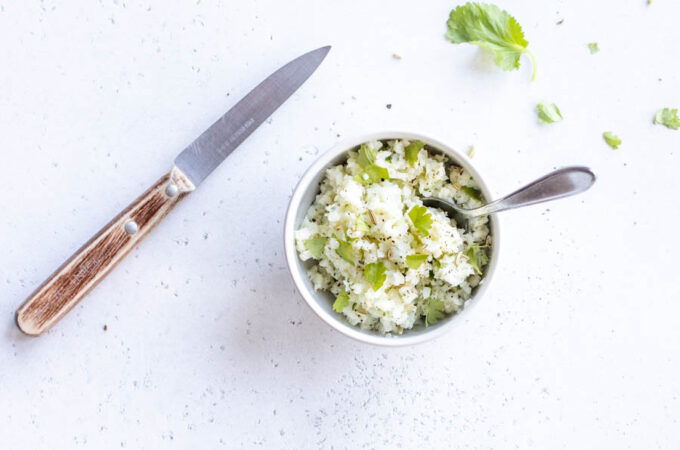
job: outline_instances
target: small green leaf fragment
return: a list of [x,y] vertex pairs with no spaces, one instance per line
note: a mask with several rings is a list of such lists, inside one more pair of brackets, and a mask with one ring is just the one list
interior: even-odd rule
[[363,171],[354,177],[354,180],[364,185],[366,185],[378,182],[389,179],[389,173],[387,169],[382,167],[375,164],[371,164],[366,166]]
[[347,242],[350,243],[357,241],[359,239],[358,237],[354,238],[350,237],[347,233],[345,233],[345,237]]
[[362,232],[365,233],[370,231],[370,227],[361,217],[357,217],[357,221],[356,226],[357,230]]
[[553,104],[548,104],[544,102],[540,102],[537,106],[537,110],[539,121],[544,124],[550,124],[556,122],[562,121],[563,117],[557,105]]
[[591,55],[599,52],[600,51],[599,46],[597,42],[593,42],[588,44],[587,44]]
[[405,154],[405,158],[409,163],[412,167],[416,163],[418,159],[418,155],[420,151],[425,145],[425,143],[419,140],[417,140],[410,143],[404,150]]
[[336,298],[332,306],[332,308],[335,312],[342,313],[344,308],[349,305],[349,295],[347,291],[343,290]]
[[323,251],[327,241],[327,237],[320,236],[318,237],[312,238],[305,241],[304,244],[305,248],[310,252],[315,259],[320,259],[323,253]]
[[351,244],[348,242],[340,239],[334,235],[334,239],[335,238],[339,245],[337,249],[336,248],[336,253],[344,260],[350,263],[354,263],[354,254]]
[[389,179],[389,173],[387,169],[374,164],[369,166],[365,169],[365,173],[369,176],[369,180],[372,182],[378,182],[384,180]]
[[678,109],[663,108],[657,112],[655,116],[654,123],[663,125],[670,129],[677,130],[680,126],[680,119],[678,116]]
[[472,266],[476,273],[480,275],[482,274],[481,268],[488,263],[488,256],[484,248],[487,246],[473,245],[466,250],[465,255],[468,259],[468,261]]
[[468,186],[461,186],[461,190],[467,195],[472,198],[480,202],[482,202],[481,190]]
[[360,148],[358,152],[357,161],[358,165],[364,169],[369,166],[375,163],[377,151],[373,149],[366,144],[361,144]]
[[618,149],[622,142],[620,138],[612,133],[613,132],[603,132],[603,137],[607,144],[614,149]]
[[408,215],[414,226],[422,235],[427,236],[429,235],[429,230],[433,222],[432,217],[425,206],[415,206],[409,211]]
[[384,283],[386,279],[385,268],[383,262],[367,264],[364,269],[364,276],[366,280],[372,287],[374,291],[377,291]]
[[414,255],[410,255],[406,256],[406,264],[408,268],[413,269],[417,269],[428,259],[428,255],[424,254],[412,254]]
[[425,317],[425,326],[427,327],[430,325],[434,324],[445,316],[444,312],[445,306],[444,302],[440,300],[434,298],[430,298],[427,302],[424,313]]

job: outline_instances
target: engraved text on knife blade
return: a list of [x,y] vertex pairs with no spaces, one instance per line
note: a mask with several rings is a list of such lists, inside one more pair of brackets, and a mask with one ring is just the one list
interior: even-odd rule
[[[221,156],[226,156],[227,148],[236,141],[255,123],[255,119],[251,117],[244,122],[237,130],[228,137],[228,139],[217,148],[215,149]],[[197,155],[201,153],[203,149],[198,146],[193,146],[192,151],[193,155]]]
[[175,160],[176,166],[197,186],[233,151],[288,98],[294,93],[315,70],[327,54],[330,47],[323,47],[307,53],[291,61],[269,76],[243,98],[180,153]]

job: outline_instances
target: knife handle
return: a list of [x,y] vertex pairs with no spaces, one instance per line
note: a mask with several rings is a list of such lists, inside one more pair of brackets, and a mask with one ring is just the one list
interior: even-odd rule
[[174,167],[110,222],[72,256],[33,292],[17,311],[16,320],[18,326],[26,335],[39,336],[45,332],[70,310],[115,267],[117,263],[137,245],[184,197],[196,188],[179,168]]

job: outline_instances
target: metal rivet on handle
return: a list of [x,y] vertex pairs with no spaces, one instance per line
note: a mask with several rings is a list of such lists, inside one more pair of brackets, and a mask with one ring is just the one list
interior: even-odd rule
[[166,187],[165,191],[167,196],[172,197],[176,196],[178,193],[178,187],[174,184],[170,184]]
[[129,220],[124,226],[124,229],[126,233],[130,235],[134,234],[138,231],[138,227],[137,223],[133,220]]

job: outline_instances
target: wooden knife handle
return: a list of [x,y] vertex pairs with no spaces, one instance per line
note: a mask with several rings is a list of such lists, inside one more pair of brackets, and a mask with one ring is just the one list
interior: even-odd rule
[[32,336],[38,336],[45,332],[70,310],[115,267],[117,263],[147,235],[184,197],[196,188],[179,168],[173,167],[170,171],[159,179],[156,183],[111,221],[50,276],[45,282],[34,291],[17,311],[16,319],[18,327],[25,333]]

